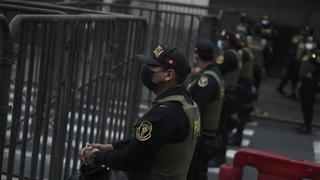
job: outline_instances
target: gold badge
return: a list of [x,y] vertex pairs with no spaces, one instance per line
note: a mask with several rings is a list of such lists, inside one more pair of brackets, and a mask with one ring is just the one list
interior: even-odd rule
[[220,56],[218,56],[216,61],[218,65],[219,64],[223,64],[224,62],[224,58],[221,54]]
[[136,130],[136,138],[140,141],[144,141],[148,140],[151,136],[152,128],[152,123],[147,120],[143,120],[140,124]]
[[208,77],[207,76],[203,76],[198,80],[198,84],[200,87],[204,87],[208,85]]
[[155,49],[153,50],[155,51],[153,51],[156,57],[158,58],[163,52],[164,51],[161,46],[159,46]]
[[194,137],[198,136],[200,134],[201,124],[200,118],[198,119],[195,121],[194,120],[193,134]]

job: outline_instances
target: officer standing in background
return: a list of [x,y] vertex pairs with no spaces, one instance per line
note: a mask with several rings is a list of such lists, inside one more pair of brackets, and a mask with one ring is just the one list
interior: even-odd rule
[[264,59],[263,52],[265,48],[267,43],[266,39],[264,39],[260,37],[261,29],[258,24],[253,27],[252,34],[252,36],[248,36],[247,39],[248,46],[251,51],[253,54],[253,60],[254,64],[253,71],[254,85],[257,91],[257,99],[259,95],[259,90],[262,79],[264,66],[265,62]]
[[239,42],[239,49],[238,51],[241,56],[242,66],[236,90],[237,96],[241,104],[239,107],[238,112],[238,120],[236,123],[236,132],[232,135],[230,140],[229,141],[229,145],[238,146],[240,146],[242,141],[243,132],[245,125],[245,123],[251,121],[250,114],[251,111],[253,107],[255,96],[256,91],[253,85],[253,55],[249,48],[247,47],[246,38],[244,35],[236,34],[236,36]]
[[182,84],[190,70],[186,57],[180,50],[173,46],[167,45],[160,45],[152,52],[152,56],[142,55],[138,55],[136,58],[146,64],[142,73],[142,81],[145,86],[157,95],[157,96],[150,109],[134,126],[133,136],[130,140],[117,142],[110,144],[90,144],[81,151],[81,156],[86,165],[91,166],[97,166],[104,165],[113,169],[127,171],[131,180],[185,180],[186,178],[200,131],[200,114],[196,103],[192,101],[190,94]]
[[235,29],[236,29],[236,33],[240,34],[241,35],[247,35],[249,32],[250,27],[248,17],[247,19],[247,14],[243,12],[241,12],[240,15],[238,23]]
[[311,133],[311,126],[313,119],[313,113],[315,97],[317,82],[318,79],[319,81],[320,69],[320,51],[319,49],[307,54],[302,58],[302,63],[301,61],[299,76],[300,74],[301,85],[299,90],[300,100],[301,105],[303,114],[304,122],[304,124],[298,127],[297,131],[302,134],[307,134]]
[[225,162],[227,146],[228,142],[228,136],[230,128],[229,127],[231,123],[230,119],[233,114],[237,113],[237,104],[238,100],[236,96],[236,91],[235,93],[237,83],[240,75],[241,65],[241,58],[237,50],[237,46],[238,46],[236,37],[234,33],[230,31],[223,30],[220,35],[220,39],[222,43],[222,50],[221,54],[216,58],[216,62],[220,71],[224,77],[225,87],[225,95],[221,115],[220,125],[219,130],[221,134],[222,138],[223,144],[214,160],[215,162],[215,166],[219,166]]
[[214,61],[214,48],[213,43],[209,40],[200,40],[196,45],[195,51],[196,65],[201,71],[193,77],[188,83],[187,88],[193,99],[199,106],[201,117],[201,134],[198,141],[188,175],[188,180],[207,180],[207,172],[209,160],[216,154],[218,149],[222,144],[218,131],[220,120],[220,114],[221,112],[224,94],[224,84],[223,77]]
[[284,95],[286,94],[283,88],[287,85],[288,81],[291,81],[291,94],[289,97],[293,99],[296,99],[295,93],[296,91],[296,86],[299,79],[299,70],[300,62],[301,62],[305,47],[305,39],[310,35],[311,29],[309,26],[305,26],[307,27],[302,28],[299,34],[293,36],[292,41],[292,45],[293,45],[292,49],[292,53],[291,53],[293,57],[290,57],[288,62],[286,66],[285,73],[280,82],[277,88],[278,92]]
[[264,63],[265,69],[264,68],[265,72],[266,70],[265,75],[267,72],[273,57],[273,44],[274,36],[275,34],[273,25],[269,17],[270,16],[264,15],[262,18],[261,22],[260,20],[261,33],[261,37],[267,40],[267,43],[264,49],[263,54],[265,61],[265,65]]

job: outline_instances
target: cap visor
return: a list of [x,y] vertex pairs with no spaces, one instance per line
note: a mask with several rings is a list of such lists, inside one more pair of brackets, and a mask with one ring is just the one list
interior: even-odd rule
[[140,54],[139,54],[136,56],[138,60],[149,65],[160,66],[161,64],[154,59],[149,56]]

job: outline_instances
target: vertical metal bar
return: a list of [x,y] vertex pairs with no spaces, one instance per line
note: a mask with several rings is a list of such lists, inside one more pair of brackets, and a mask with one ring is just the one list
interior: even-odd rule
[[[65,53],[63,50],[62,52],[59,59],[60,59],[59,63],[57,66],[58,71],[59,69],[57,80],[57,89],[56,102],[54,118],[54,122],[52,132],[52,144],[50,157],[49,180],[56,180],[55,177],[56,172],[57,174],[56,167],[56,157],[57,159],[56,150],[57,142],[58,136],[57,138],[58,130],[59,126],[58,125],[59,116],[61,109],[60,110],[61,97],[62,91],[65,85],[64,81],[63,80],[64,64],[65,58]],[[67,27],[68,23],[64,22],[63,34],[65,38],[63,38],[62,48],[63,47],[65,47],[67,39],[67,32],[69,28]]]
[[22,97],[22,92],[24,84],[24,78],[25,64],[26,58],[25,60],[27,44],[25,44],[27,41],[29,29],[23,22],[21,25],[21,29],[27,28],[26,29],[25,31],[21,31],[20,38],[20,45],[19,43],[21,49],[19,49],[17,65],[16,80],[14,93],[13,112],[12,120],[10,137],[9,154],[8,158],[7,177],[8,180],[11,180],[12,178],[14,167],[15,160],[16,142],[18,136],[17,135],[17,131],[19,127],[18,121],[19,121],[21,113]]
[[33,140],[32,151],[32,158],[31,173],[30,178],[32,179],[36,179],[37,168],[40,143],[40,140],[43,123],[43,116],[44,112],[45,100],[47,88],[46,80],[47,80],[48,75],[47,73],[49,69],[48,62],[48,54],[50,47],[50,46],[52,39],[51,30],[52,32],[51,26],[47,24],[45,24],[44,28],[49,30],[48,31],[44,39],[47,39],[49,45],[47,48],[47,44],[44,44],[45,49],[43,55],[42,60],[40,64],[39,89],[38,96],[36,107],[35,129]]
[[[77,124],[76,142],[75,147],[80,147],[81,137],[82,127],[82,123],[83,119],[82,118],[84,102],[86,85],[85,80],[87,72],[87,63],[88,57],[87,59],[89,46],[89,41],[91,37],[91,30],[84,27],[88,27],[89,22],[81,22],[81,27],[83,27],[83,34],[84,52],[82,58],[83,56],[83,67],[82,71],[80,71],[82,74],[82,78],[79,90],[80,92],[79,107],[79,111],[78,115]],[[78,155],[78,151],[79,150],[75,149],[74,156],[73,158],[76,163],[77,161],[79,156]],[[76,164],[74,164],[72,171],[73,172],[75,172],[77,168]],[[85,121],[84,127],[87,127],[87,125]],[[81,141],[84,142],[84,141],[85,140]],[[83,143],[81,144],[82,146],[83,144]],[[84,131],[86,130],[85,128]]]
[[[7,117],[9,110],[10,109],[5,109],[5,107],[9,108],[8,106],[10,90],[10,80],[12,64],[1,64],[0,67],[0,82],[2,82],[2,84],[0,87],[0,107],[2,108],[0,114],[0,170],[2,173],[3,159],[3,155],[5,146],[6,136]],[[3,36],[3,46],[1,50],[1,54],[2,58],[10,58],[9,55],[9,43],[10,45],[9,36],[9,26],[7,21],[5,17],[4,16],[0,16],[1,20]]]
[[[81,28],[84,28],[81,24],[80,22],[74,24],[75,28],[75,30],[73,31],[75,35],[73,36],[76,37],[72,41],[74,45],[72,47],[72,51],[70,59],[75,63],[76,63],[75,70],[72,81],[72,90],[70,95],[71,99],[71,103],[70,110],[68,113],[68,119],[70,119],[70,123],[68,123],[69,129],[68,136],[66,154],[65,162],[64,177],[63,179],[68,179],[70,167],[70,160],[72,155],[71,152],[73,144],[74,125],[75,123],[75,114],[77,110],[76,107],[76,95],[78,79],[77,79],[79,71],[79,64],[78,59],[80,59],[80,54],[82,49],[77,47],[79,44],[83,44],[81,30],[82,32]],[[69,113],[71,113],[70,118],[69,117]],[[72,163],[76,163],[75,161]],[[77,149],[77,147],[74,148]]]
[[94,43],[93,48],[94,53],[93,54],[93,59],[96,59],[96,67],[94,68],[98,68],[95,70],[96,74],[96,78],[94,79],[92,79],[92,83],[96,84],[95,85],[94,88],[93,103],[92,114],[91,112],[93,119],[92,117],[91,128],[91,133],[89,138],[89,142],[95,142],[92,140],[97,137],[97,133],[96,136],[94,133],[97,128],[95,125],[96,123],[96,115],[97,99],[98,91],[100,83],[99,77],[100,71],[101,65],[100,67],[100,62],[101,58],[99,58],[100,53],[101,55],[102,39],[101,37],[102,33],[102,28],[98,25],[102,23],[98,21],[96,23],[95,29],[95,33],[94,31],[95,37],[93,43]]
[[188,33],[187,35],[188,39],[187,37],[186,50],[185,52],[188,60],[190,56],[190,50],[189,52],[191,45],[192,47],[191,43],[191,39],[194,22],[193,24],[194,20],[194,17],[196,16],[190,16],[191,20]]
[[[96,62],[96,61],[93,57],[93,41],[95,29],[93,29],[94,26],[92,22],[88,23],[88,28],[92,30],[90,34],[91,36],[89,43],[92,44],[92,48],[91,46],[88,50],[91,50],[91,54],[88,55],[91,56],[87,58],[90,60],[90,67],[88,81],[88,87],[86,103],[85,118],[85,126],[83,127],[88,127],[90,119],[90,110],[93,88],[94,88],[91,81],[93,80],[94,66]],[[87,143],[88,141],[88,131],[85,130],[83,136],[83,144]],[[91,122],[92,122],[94,117],[91,116]],[[93,131],[93,129],[89,129],[92,131]]]
[[43,138],[41,153],[40,163],[39,178],[40,180],[44,179],[45,171],[46,160],[47,150],[48,137],[49,133],[49,129],[51,114],[51,108],[52,104],[51,103],[52,95],[54,87],[54,83],[55,61],[57,54],[56,55],[58,37],[56,36],[56,32],[59,31],[55,23],[52,28],[53,32],[51,36],[53,36],[53,42],[52,40],[50,44],[52,44],[48,46],[51,47],[48,53],[49,55],[48,61],[49,61],[48,67],[50,67],[48,70],[48,77],[46,80],[48,88],[49,86],[46,98],[46,107],[44,115],[43,129],[43,133],[42,140]]
[[35,50],[36,46],[35,41],[36,32],[35,23],[32,23],[31,30],[32,34],[31,35],[32,48],[30,57],[29,62],[27,88],[26,104],[25,106],[24,125],[23,129],[22,142],[21,153],[20,162],[20,166],[19,175],[21,180],[23,179],[25,166],[25,160],[28,134],[29,123],[30,107],[31,102],[32,84],[33,76],[34,72],[35,54]]

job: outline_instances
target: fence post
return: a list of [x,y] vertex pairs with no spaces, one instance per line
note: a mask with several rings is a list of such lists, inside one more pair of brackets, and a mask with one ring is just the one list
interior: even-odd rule
[[7,119],[8,112],[12,109],[8,106],[9,98],[10,80],[11,72],[11,68],[14,62],[9,53],[9,27],[8,22],[5,17],[1,14],[0,17],[0,22],[3,34],[3,43],[0,56],[0,84],[1,82],[0,89],[0,171],[2,171],[3,157],[4,150],[5,144],[6,131]]

